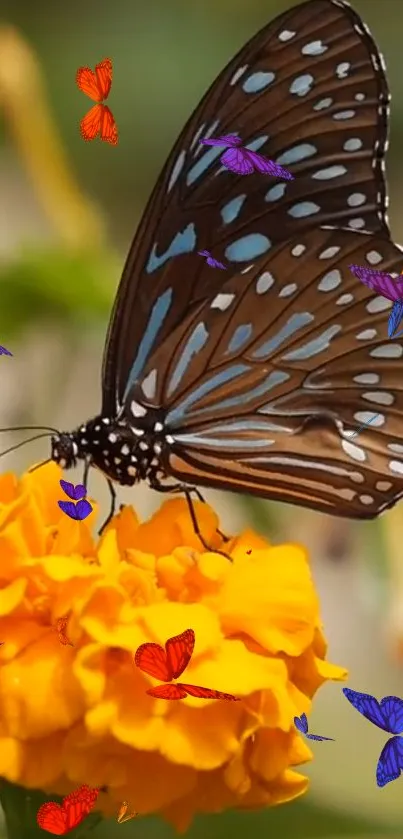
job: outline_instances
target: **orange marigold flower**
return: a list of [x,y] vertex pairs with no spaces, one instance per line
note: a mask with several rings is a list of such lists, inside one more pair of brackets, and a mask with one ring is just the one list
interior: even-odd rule
[[[141,524],[130,507],[118,514],[97,543],[89,533],[96,512],[83,522],[71,521],[58,507],[60,469],[51,463],[18,480],[10,474],[0,477],[0,637],[5,643],[0,649],[0,775],[12,782],[64,795],[79,784],[109,788],[99,796],[98,807],[112,817],[123,799],[139,814],[160,814],[184,832],[197,812],[215,813],[228,808],[256,808],[288,801],[305,792],[309,781],[292,767],[311,759],[312,753],[293,726],[293,717],[310,711],[312,698],[319,686],[328,679],[344,679],[347,671],[325,661],[326,644],[322,633],[318,601],[304,548],[292,543],[274,547],[253,533],[246,531],[225,546],[233,561],[213,552],[201,552],[183,499],[169,499],[149,521]],[[161,644],[190,627],[195,631],[196,647],[182,681],[214,688],[241,698],[237,703],[189,698],[174,702],[155,699],[145,693],[153,680],[134,666],[134,653],[140,644],[151,641]],[[216,548],[223,548],[216,515],[206,504],[196,504],[197,518],[206,540]],[[67,616],[65,631],[73,646],[61,644],[55,627],[62,616]]]

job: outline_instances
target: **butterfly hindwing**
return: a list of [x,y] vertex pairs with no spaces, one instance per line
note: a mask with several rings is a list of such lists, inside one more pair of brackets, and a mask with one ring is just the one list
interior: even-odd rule
[[220,699],[230,701],[239,701],[239,698],[227,693],[213,689],[181,683],[177,687],[181,687],[185,691],[187,695],[197,698],[204,699],[213,699],[217,700]]
[[153,688],[148,689],[146,692],[149,695],[155,698],[170,700],[177,700],[182,699],[186,697],[187,693],[183,686],[177,683],[172,683],[168,684],[158,685]]
[[[359,225],[387,236],[384,174],[382,169],[387,133],[388,89],[377,47],[358,15],[342,0],[312,0],[280,15],[250,40],[220,74],[191,117],[174,146],[151,197],[127,259],[110,324],[103,362],[103,415],[112,417],[131,385],[137,380],[157,342],[161,344],[193,305],[219,292],[223,277],[201,262],[195,265],[195,253],[203,248],[211,251],[219,261],[239,270],[263,255],[269,258],[274,247],[322,224]],[[219,159],[223,148],[201,146],[200,138],[237,133],[246,147],[291,170],[296,179],[285,183],[270,182],[258,172],[242,179],[224,169]],[[363,189],[359,212],[348,201],[356,190],[355,183]],[[142,317],[137,316],[141,300]],[[316,30],[320,19],[320,39]]]
[[[354,256],[362,263],[377,260],[382,268],[393,271],[402,260],[401,250],[389,240],[346,229],[319,228],[274,249],[270,257],[257,260],[249,269],[222,282],[220,292],[186,316],[168,340],[151,357],[138,384],[128,395],[126,413],[129,424],[137,421],[130,405],[143,404],[148,408],[165,406],[165,428],[172,440],[165,465],[168,473],[188,483],[241,491],[276,500],[313,507],[321,511],[356,518],[372,518],[395,503],[403,489],[401,467],[393,461],[394,445],[400,445],[403,396],[400,371],[403,348],[387,341],[383,308],[374,304],[373,293],[348,270]],[[347,436],[370,418],[383,399],[378,418],[360,434],[358,452]],[[141,386],[156,371],[154,393],[145,400]],[[374,391],[367,383],[368,368],[379,383]]]
[[403,738],[396,736],[389,739],[382,750],[379,758],[376,770],[376,774],[377,786],[382,787],[399,777],[403,769]]

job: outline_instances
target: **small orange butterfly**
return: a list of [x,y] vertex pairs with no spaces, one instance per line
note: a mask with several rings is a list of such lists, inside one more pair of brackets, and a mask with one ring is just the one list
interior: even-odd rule
[[78,88],[96,103],[87,113],[80,122],[80,132],[83,139],[87,141],[92,140],[100,133],[100,139],[113,145],[118,145],[118,132],[116,123],[112,113],[106,105],[102,104],[109,94],[112,82],[112,59],[106,58],[95,66],[95,73],[88,67],[82,67],[77,70],[76,81]]
[[155,643],[147,643],[140,645],[136,652],[134,659],[136,666],[144,672],[151,676],[169,684],[158,685],[147,690],[147,694],[156,698],[171,700],[178,700],[190,696],[198,698],[222,699],[232,701],[240,701],[236,696],[213,689],[182,683],[172,683],[172,679],[177,679],[185,670],[192,656],[195,642],[195,635],[193,629],[188,629],[179,635],[169,638],[165,645],[165,650],[159,645]]
[[71,642],[66,634],[66,630],[69,619],[72,613],[70,609],[67,614],[56,619],[55,627],[54,628],[58,635],[60,643],[63,645],[68,645],[73,646],[75,645]]
[[128,806],[129,806],[127,801],[123,801],[120,807],[117,817],[117,823],[123,823],[139,815],[135,812],[127,814]]

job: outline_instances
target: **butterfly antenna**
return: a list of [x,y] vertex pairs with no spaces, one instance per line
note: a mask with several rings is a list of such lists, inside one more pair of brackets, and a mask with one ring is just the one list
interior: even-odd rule
[[0,428],[0,433],[5,432],[23,431],[27,430],[40,431],[45,431],[50,432],[54,434],[60,434],[59,430],[51,427],[41,426],[25,426],[15,427],[8,428]]
[[[51,436],[55,432],[51,431],[53,432],[48,432],[43,434],[37,435],[33,437],[19,443],[15,445],[0,453],[0,457],[2,457],[12,452],[13,452],[27,444],[35,441],[42,438]],[[5,428],[1,430],[6,430]],[[17,429],[12,429],[15,430]],[[47,462],[49,461],[44,461]]]

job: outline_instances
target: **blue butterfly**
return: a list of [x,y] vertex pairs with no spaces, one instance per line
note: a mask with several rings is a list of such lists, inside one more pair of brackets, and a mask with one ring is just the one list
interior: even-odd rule
[[[349,688],[343,688],[343,693],[352,705],[364,716],[374,724],[385,731],[396,735],[403,733],[403,700],[395,696],[386,696],[379,702],[371,695],[355,691]],[[382,787],[399,777],[403,768],[403,738],[395,736],[388,740],[381,752],[376,771],[377,786]]]
[[317,741],[323,741],[325,740],[330,741],[334,741],[334,738],[331,738],[318,735],[310,734],[308,732],[308,723],[306,713],[302,713],[300,717],[294,717],[294,721],[295,727],[309,739]]

